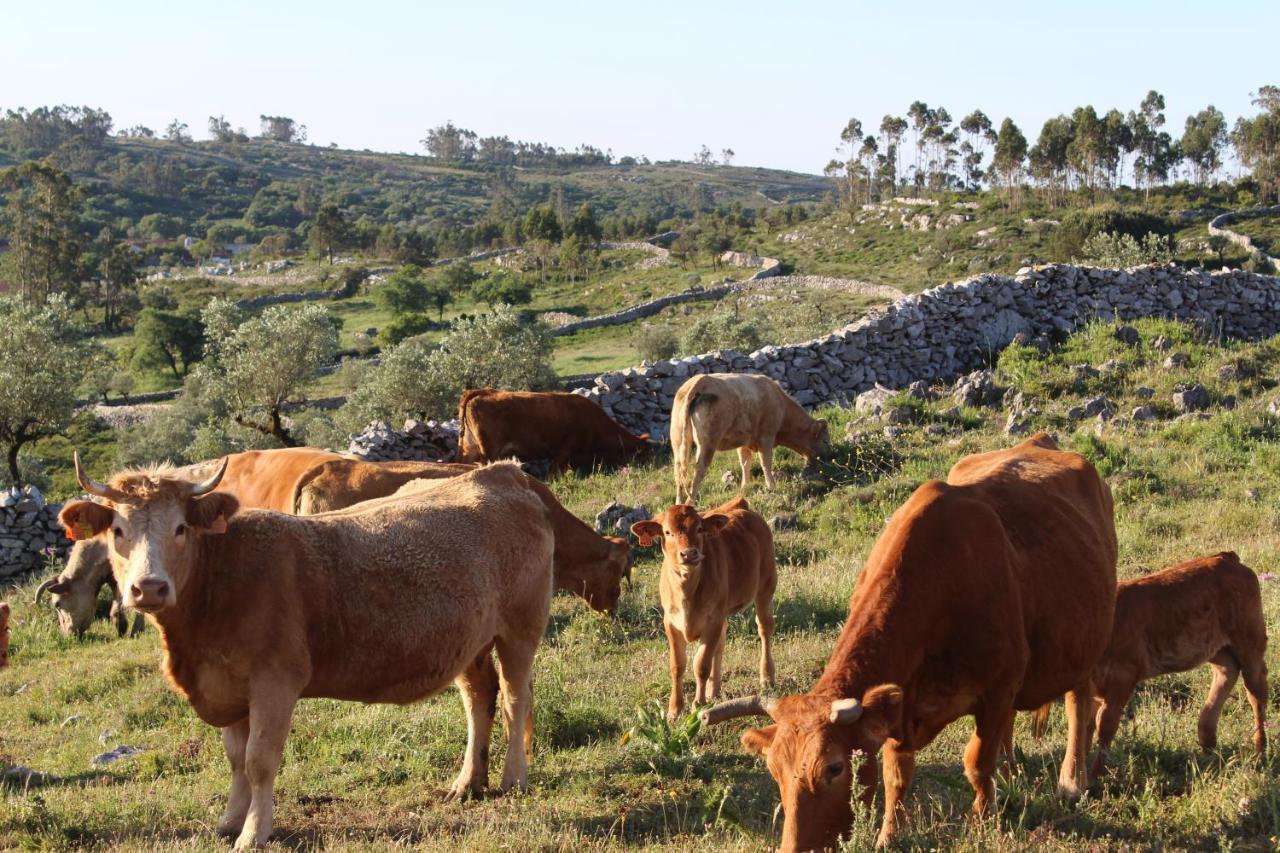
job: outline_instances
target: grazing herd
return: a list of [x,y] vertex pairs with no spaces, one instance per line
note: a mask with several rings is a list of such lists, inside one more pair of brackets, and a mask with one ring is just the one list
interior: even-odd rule
[[[533,736],[532,676],[554,589],[570,591],[604,614],[615,612],[634,555],[627,539],[600,536],[562,506],[548,487],[506,459],[550,460],[552,470],[622,464],[653,452],[647,436],[631,436],[583,396],[475,390],[459,403],[459,463],[371,463],[308,448],[243,453],[184,469],[163,466],[125,471],[100,484],[75,465],[86,499],[64,505],[60,519],[75,544],[65,570],[38,588],[52,598],[64,634],[82,634],[92,622],[101,585],[114,588],[113,619],[123,636],[126,607],[147,616],[163,638],[165,676],[205,722],[220,728],[233,777],[219,829],[241,848],[264,844],[272,832],[273,786],[297,700],[317,696],[366,702],[411,703],[457,684],[468,719],[467,745],[451,797],[471,797],[488,789],[490,736],[499,703],[509,737],[500,789],[525,788]],[[1140,680],[1209,663],[1215,676],[1198,724],[1200,744],[1212,749],[1223,702],[1241,674],[1257,719],[1253,745],[1265,749],[1266,637],[1257,576],[1227,552],[1116,585],[1117,543],[1110,490],[1089,462],[1040,433],[1012,448],[961,458],[943,481],[924,482],[888,520],[854,585],[847,620],[825,669],[806,694],[743,696],[700,710],[705,725],[757,714],[772,722],[741,734],[745,750],[763,756],[781,796],[784,851],[832,849],[853,827],[852,796],[871,803],[882,777],[886,800],[877,844],[889,844],[903,819],[917,753],[959,717],[972,716],[976,727],[962,758],[976,816],[992,811],[997,765],[1011,755],[1014,716],[1029,710],[1041,732],[1052,701],[1066,697],[1067,742],[1057,788],[1070,799],[1086,790],[1091,738],[1100,742],[1091,773],[1100,774],[1126,703]],[[670,657],[670,718],[683,714],[687,645],[696,642],[694,705],[720,700],[728,617],[752,605],[761,644],[761,689],[773,687],[775,557],[771,526],[741,498],[701,512],[693,503],[715,451],[738,449],[746,488],[757,451],[770,487],[774,447],[789,447],[812,461],[828,442],[827,423],[811,417],[770,378],[744,375],[703,375],[687,381],[674,398],[671,433],[677,503],[630,528],[639,547],[662,547],[659,593]],[[0,603],[0,667],[7,663],[8,607]]]

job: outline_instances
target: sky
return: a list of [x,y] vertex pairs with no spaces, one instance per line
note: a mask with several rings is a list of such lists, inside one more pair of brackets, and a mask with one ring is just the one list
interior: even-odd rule
[[1131,111],[1152,87],[1166,95],[1168,130],[1179,136],[1186,116],[1214,103],[1229,119],[1254,112],[1249,95],[1261,85],[1280,84],[1280,65],[1270,44],[1280,30],[1279,0],[1101,0],[997,2],[808,2],[804,0],[622,3],[397,0],[209,3],[0,0],[0,19],[9,37],[0,56],[0,109],[67,103],[105,108],[119,129],[140,123],[159,131],[179,117],[202,139],[212,114],[257,133],[260,114],[287,115],[306,125],[313,144],[415,153],[427,129],[449,120],[478,132],[572,148],[583,143],[651,159],[690,159],[700,146],[734,149],[735,163],[818,173],[835,154],[841,128],[854,116],[873,130],[887,112],[901,116],[915,99],[946,108],[957,121],[977,107],[998,123],[1011,116],[1032,142],[1045,119],[1083,104]]

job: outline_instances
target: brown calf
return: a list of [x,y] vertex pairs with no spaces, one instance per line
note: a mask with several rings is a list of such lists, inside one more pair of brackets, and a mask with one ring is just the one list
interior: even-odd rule
[[[787,447],[803,455],[808,463],[830,440],[826,421],[813,418],[771,378],[751,374],[708,374],[692,377],[677,390],[671,414],[671,434],[677,502],[693,503],[716,451],[737,449],[742,470],[742,483],[744,490],[751,481],[753,454],[759,452],[767,488],[773,489],[775,483],[772,468],[773,451],[776,446]],[[688,470],[694,445],[698,448],[692,477]]]
[[1104,771],[1107,751],[1131,695],[1139,682],[1160,675],[1185,671],[1208,662],[1213,670],[1213,681],[1198,720],[1198,740],[1206,751],[1216,746],[1219,716],[1238,676],[1242,674],[1255,722],[1253,745],[1260,753],[1265,750],[1265,718],[1268,687],[1265,654],[1267,638],[1258,579],[1253,570],[1242,564],[1235,553],[1225,552],[1179,564],[1147,576],[1118,584],[1114,626],[1106,652],[1096,671],[1098,751],[1092,770],[1095,775]]
[[761,643],[760,678],[762,687],[772,686],[775,672],[770,642],[774,631],[773,598],[776,586],[776,568],[772,536],[769,525],[739,497],[701,516],[689,505],[673,505],[652,519],[631,525],[641,547],[661,542],[663,557],[659,589],[669,647],[672,688],[667,715],[674,721],[684,710],[682,683],[686,664],[686,645],[691,642],[702,641],[694,662],[695,706],[720,697],[723,653],[726,641],[728,617],[753,603]]

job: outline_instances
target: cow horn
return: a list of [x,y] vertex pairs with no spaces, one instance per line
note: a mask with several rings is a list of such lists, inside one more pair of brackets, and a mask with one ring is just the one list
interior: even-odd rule
[[772,716],[777,701],[769,697],[762,697],[757,695],[732,700],[720,703],[701,712],[699,717],[703,725],[713,725],[726,720],[746,716]]
[[855,698],[832,700],[830,714],[830,722],[837,724],[851,724],[857,721],[862,715],[864,709],[861,702]]
[[51,588],[58,580],[58,575],[41,583],[35,592],[34,603],[38,605],[40,602],[41,596]]
[[93,480],[85,472],[78,451],[73,451],[73,458],[76,475],[80,487],[88,494],[116,502],[127,502],[132,499],[128,494]]
[[204,481],[194,485],[189,495],[193,497],[204,495],[216,489],[225,474],[229,461],[229,457],[224,457],[221,464],[216,472],[210,477]]

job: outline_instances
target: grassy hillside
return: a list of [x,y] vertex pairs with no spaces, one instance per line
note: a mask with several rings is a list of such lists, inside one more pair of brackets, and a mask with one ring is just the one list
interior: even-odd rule
[[[276,789],[277,838],[289,847],[378,850],[408,844],[428,850],[567,849],[756,850],[775,844],[780,821],[775,788],[761,762],[744,754],[737,741],[744,724],[734,722],[696,736],[690,753],[656,754],[639,737],[620,743],[642,708],[665,694],[668,681],[657,594],[657,557],[644,552],[616,623],[597,617],[571,598],[558,597],[536,668],[537,741],[528,794],[446,804],[437,796],[456,772],[466,733],[461,704],[453,693],[405,708],[310,700],[300,704]],[[1137,348],[1118,343],[1107,326],[1086,330],[1049,355],[1015,347],[1000,359],[1001,380],[1027,394],[1030,428],[1047,428],[1092,460],[1115,494],[1121,577],[1133,577],[1193,556],[1234,548],[1261,576],[1268,625],[1280,618],[1280,525],[1280,420],[1267,409],[1277,394],[1280,340],[1218,347],[1173,324],[1145,321]],[[35,579],[10,595],[15,611],[11,668],[0,673],[0,760],[66,776],[67,782],[29,791],[6,789],[0,816],[0,846],[33,849],[223,850],[212,832],[229,780],[218,736],[168,690],[157,670],[158,641],[153,630],[137,641],[117,641],[101,622],[83,644],[59,639],[52,614],[29,604]],[[901,849],[1017,850],[1272,849],[1280,840],[1280,762],[1251,754],[1249,708],[1238,687],[1224,712],[1217,751],[1203,754],[1196,745],[1196,717],[1210,678],[1206,668],[1156,679],[1140,688],[1111,753],[1111,771],[1078,806],[1062,805],[1053,792],[1066,729],[1058,707],[1047,740],[1035,743],[1019,719],[1016,770],[1000,781],[996,819],[974,823],[960,761],[972,724],[958,720],[921,754]],[[924,479],[941,476],[961,455],[1007,445],[1004,410],[960,410],[947,399],[908,402],[914,418],[890,444],[881,437],[884,424],[829,410],[835,444],[816,480],[802,476],[796,456],[781,454],[784,479],[776,492],[751,491],[749,501],[763,515],[794,511],[799,525],[778,534],[777,663],[781,692],[807,689],[831,652],[860,566],[886,519]],[[588,520],[610,498],[659,509],[673,495],[668,466],[662,462],[555,482],[552,489],[572,511]],[[759,646],[747,614],[732,620],[725,664],[728,696],[754,691]],[[1204,382],[1213,402],[1207,412],[1177,418],[1170,399],[1179,382]],[[1107,396],[1122,417],[1104,424],[1069,421],[1068,410],[1099,393]],[[721,477],[737,469],[735,453],[717,456],[703,500],[710,506],[736,493]],[[103,769],[90,769],[89,758],[121,743],[146,752]],[[1169,370],[1153,341],[1162,334],[1191,359],[1188,369]],[[860,816],[849,849],[869,848],[878,814]],[[1154,422],[1129,422],[1126,415],[1142,403],[1154,406]],[[1269,656],[1274,698],[1280,660],[1273,642]],[[1109,368],[1093,374],[1072,368],[1082,363]]]

